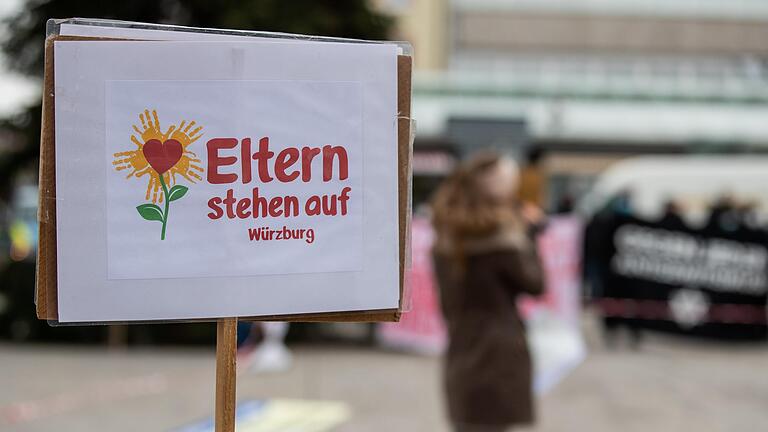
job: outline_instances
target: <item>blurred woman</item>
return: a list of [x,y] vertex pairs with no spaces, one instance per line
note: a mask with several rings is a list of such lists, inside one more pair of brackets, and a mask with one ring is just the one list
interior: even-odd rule
[[532,238],[532,229],[541,218],[541,213],[532,207],[521,208],[515,197],[519,170],[512,159],[494,154],[484,154],[465,163],[438,189],[433,202],[433,222],[437,236],[434,249],[435,270],[441,294],[441,302],[449,333],[449,348],[445,359],[444,380],[449,415],[455,431],[503,431],[514,425],[533,423],[534,416],[532,394],[531,361],[525,337],[525,331],[516,308],[516,298],[519,293],[539,294],[542,290],[542,272]]

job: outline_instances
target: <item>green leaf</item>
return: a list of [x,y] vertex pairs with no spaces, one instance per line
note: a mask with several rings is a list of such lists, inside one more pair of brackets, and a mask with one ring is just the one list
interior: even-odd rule
[[143,204],[136,207],[137,210],[142,217],[147,220],[153,221],[163,221],[163,213],[159,206],[152,204]]
[[171,188],[168,195],[168,199],[169,201],[173,201],[177,200],[181,198],[187,193],[188,189],[186,186],[178,185],[176,185]]

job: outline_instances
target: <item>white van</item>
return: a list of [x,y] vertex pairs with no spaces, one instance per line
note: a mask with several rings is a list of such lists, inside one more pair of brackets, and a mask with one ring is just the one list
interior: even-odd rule
[[722,196],[730,196],[736,203],[753,204],[759,220],[768,223],[768,155],[675,155],[671,156],[647,156],[632,158],[616,163],[599,176],[592,188],[579,202],[578,211],[588,219],[603,207],[609,199],[624,191],[629,193],[633,212],[639,217],[653,219],[660,217],[667,202],[673,200],[678,204],[685,219],[694,226],[705,222],[711,205]]

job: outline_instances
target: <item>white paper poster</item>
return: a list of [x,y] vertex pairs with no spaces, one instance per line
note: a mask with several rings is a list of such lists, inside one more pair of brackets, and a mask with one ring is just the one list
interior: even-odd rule
[[396,48],[390,45],[253,42],[67,42],[55,44],[58,288],[60,321],[151,320],[383,309],[397,307],[399,298],[397,220]]
[[114,169],[107,173],[107,228],[108,274],[110,279],[129,279],[226,276],[351,271],[362,270],[362,96],[359,82],[275,81],[109,81],[106,85],[106,164]]

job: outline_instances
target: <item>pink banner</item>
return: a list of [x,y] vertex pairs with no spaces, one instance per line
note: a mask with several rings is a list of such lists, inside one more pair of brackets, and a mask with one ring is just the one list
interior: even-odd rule
[[528,320],[534,315],[543,311],[552,314],[569,323],[576,323],[580,312],[580,267],[582,224],[580,220],[574,217],[566,216],[557,216],[549,219],[547,227],[537,239],[540,257],[544,271],[546,288],[543,295],[535,299],[527,296],[522,296],[517,303],[524,317]]
[[[538,246],[545,274],[545,293],[539,298],[521,297],[518,305],[529,326],[529,339],[539,363],[546,363],[547,367],[542,369],[553,370],[549,364],[565,364],[567,360],[553,358],[550,341],[573,346],[570,364],[578,361],[582,356],[578,324],[580,309],[580,276],[579,269],[582,223],[575,217],[552,217],[547,228],[538,238]],[[434,235],[428,219],[414,216],[412,228],[412,253],[413,267],[409,275],[411,282],[411,309],[403,315],[401,322],[379,325],[378,338],[383,345],[395,348],[424,353],[440,353],[446,345],[446,335],[439,304],[438,290],[432,271],[431,249]],[[557,329],[556,335],[550,333],[553,328]]]
[[446,342],[446,335],[439,304],[438,290],[433,277],[431,251],[434,235],[430,222],[427,218],[414,216],[412,220],[412,268],[409,272],[408,277],[410,281],[410,310],[404,313],[399,323],[385,324],[379,326],[378,336],[380,341],[387,346],[428,353],[440,353],[445,346]]

